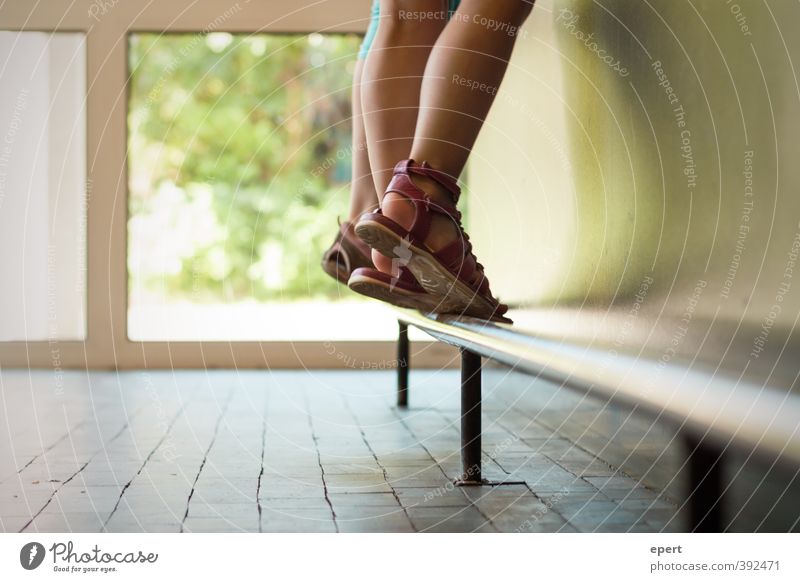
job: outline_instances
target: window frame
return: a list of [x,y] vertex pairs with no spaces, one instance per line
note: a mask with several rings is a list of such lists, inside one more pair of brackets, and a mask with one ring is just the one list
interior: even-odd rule
[[[249,341],[209,342],[144,342],[128,340],[127,326],[128,288],[127,257],[128,222],[127,133],[128,105],[128,38],[131,33],[201,33],[219,30],[232,33],[294,33],[323,32],[364,33],[369,19],[369,0],[172,0],[165,2],[106,0],[52,0],[32,4],[27,0],[8,0],[4,3],[2,31],[79,32],[86,36],[86,184],[91,186],[91,199],[86,199],[86,341],[0,342],[0,367],[105,369],[168,368],[351,368],[359,362],[390,361],[395,355],[394,342],[341,342],[357,359],[337,357],[329,342],[255,342]],[[426,367],[446,366],[457,359],[452,348],[434,342],[415,354],[415,365]]]

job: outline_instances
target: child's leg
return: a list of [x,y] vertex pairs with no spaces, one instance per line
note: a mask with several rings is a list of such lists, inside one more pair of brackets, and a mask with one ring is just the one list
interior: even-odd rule
[[381,0],[381,15],[377,35],[366,60],[362,80],[362,102],[370,162],[376,191],[381,197],[391,178],[393,165],[398,161],[408,157],[412,145],[417,119],[422,79],[428,57],[436,40],[446,24],[447,14],[447,2],[426,0]]
[[[419,115],[410,155],[415,160],[428,162],[436,169],[456,178],[460,175],[491,106],[503,77],[516,39],[516,33],[529,14],[532,4],[523,0],[508,1],[486,0],[463,0],[439,38],[429,56],[421,87]],[[394,194],[388,194],[382,204],[384,213],[405,227],[409,227],[413,217],[413,209],[406,199]],[[434,249],[442,248],[458,235],[455,225],[445,217],[435,214],[428,243]],[[434,181],[415,176],[414,181],[432,198],[445,204],[450,202],[448,193]],[[394,162],[403,159],[401,154]]]
[[356,65],[353,82],[352,101],[352,171],[350,205],[348,221],[355,222],[361,214],[375,209],[378,205],[378,199],[372,178],[367,147],[365,130],[361,107],[361,83],[364,60],[359,60]]

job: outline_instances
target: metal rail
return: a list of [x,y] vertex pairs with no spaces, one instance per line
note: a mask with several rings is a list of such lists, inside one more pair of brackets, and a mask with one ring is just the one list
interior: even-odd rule
[[[592,347],[542,339],[481,320],[424,315],[413,311],[397,310],[401,328],[399,353],[408,351],[407,325],[417,327],[439,340],[459,347],[462,355],[462,450],[463,484],[480,483],[480,357],[489,358],[525,372],[636,410],[676,425],[683,436],[689,457],[690,491],[688,495],[692,531],[719,531],[724,528],[721,470],[725,450],[730,446],[795,467],[800,467],[800,396],[718,371],[712,371],[674,361],[664,367],[656,360],[609,352]],[[408,401],[408,367],[398,368],[398,400]]]

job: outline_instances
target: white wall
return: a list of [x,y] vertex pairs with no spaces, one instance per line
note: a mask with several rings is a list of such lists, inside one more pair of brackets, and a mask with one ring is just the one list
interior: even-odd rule
[[0,32],[0,249],[0,341],[84,339],[85,335],[85,200],[86,150],[84,100],[86,84],[84,38],[82,34],[61,34]]

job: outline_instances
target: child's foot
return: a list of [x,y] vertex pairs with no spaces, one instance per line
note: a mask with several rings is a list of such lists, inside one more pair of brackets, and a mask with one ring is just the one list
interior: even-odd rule
[[[460,191],[454,180],[424,163],[418,165],[411,159],[396,165],[394,178],[389,186],[380,211],[363,215],[356,226],[356,235],[386,258],[394,269],[399,265],[408,267],[425,290],[438,298],[438,313],[454,313],[489,319],[509,320],[503,317],[508,308],[493,297],[483,268],[472,253],[472,246],[461,225],[461,215],[455,207]],[[387,272],[387,263],[373,252],[377,267]]]
[[401,307],[429,312],[436,310],[437,304],[433,299],[417,282],[409,270],[398,267],[395,278],[375,269],[370,255],[372,250],[355,235],[353,225],[348,222],[340,223],[340,229],[333,244],[323,255],[322,264],[323,270],[332,277],[345,284],[358,293]]

